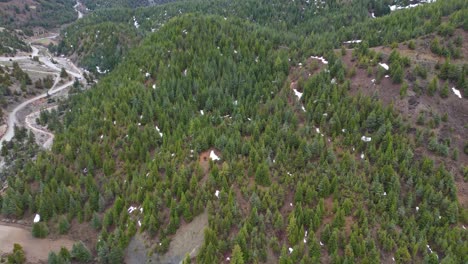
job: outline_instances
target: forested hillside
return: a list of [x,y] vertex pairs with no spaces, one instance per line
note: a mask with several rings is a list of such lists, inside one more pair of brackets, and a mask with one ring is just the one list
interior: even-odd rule
[[[64,38],[57,51],[64,54],[74,54],[82,65],[95,72],[97,66],[103,69],[113,69],[116,64],[105,60],[101,61],[100,57],[103,53],[113,57],[117,54],[125,55],[129,48],[133,47],[132,43],[139,43],[132,41],[119,42],[119,46],[113,44],[117,34],[121,40],[128,35],[121,32],[132,32],[127,38],[135,40],[134,35],[144,36],[156,31],[170,19],[185,13],[198,12],[205,14],[214,14],[226,17],[237,17],[284,32],[293,32],[301,37],[301,41],[296,42],[294,46],[301,46],[304,52],[322,53],[331,48],[330,43],[335,48],[339,48],[344,41],[359,39],[368,41],[372,46],[397,42],[423,35],[433,31],[441,22],[441,17],[452,14],[454,25],[466,24],[466,4],[462,1],[442,1],[423,8],[419,7],[409,10],[398,11],[390,16],[386,16],[373,20],[370,13],[378,3],[384,4],[378,1],[360,0],[351,3],[315,2],[304,0],[291,2],[279,0],[271,1],[257,1],[195,0],[177,2],[164,5],[132,10],[128,9],[105,9],[91,14],[73,26],[67,28],[62,34]],[[109,21],[126,30],[117,31],[108,27]]]
[[[56,134],[51,152],[40,152],[35,160],[25,162],[9,171],[8,188],[0,197],[2,216],[20,219],[39,214],[42,220],[33,225],[33,235],[72,234],[86,243],[77,245],[72,254],[49,255],[56,263],[92,260],[85,247],[102,263],[123,263],[127,246],[135,234],[141,234],[148,241],[148,258],[166,253],[176,232],[203,214],[209,214],[204,239],[194,255],[185,257],[184,263],[467,263],[468,213],[458,200],[467,198],[458,192],[454,176],[468,171],[467,165],[447,163],[420,149],[423,142],[414,137],[416,125],[390,103],[356,91],[356,74],[361,66],[371,78],[378,63],[389,62],[390,72],[378,71],[379,83],[388,75],[399,91],[407,80],[402,69],[410,67],[411,60],[398,53],[398,42],[413,41],[418,37],[452,30],[467,31],[467,3],[461,0],[442,1],[373,19],[370,15],[377,3],[363,0],[350,3],[303,1],[228,1],[214,0],[180,2],[140,9],[117,9],[96,11],[65,30],[63,42],[56,48],[59,53],[73,54],[98,72],[110,70],[92,89],[74,94],[51,115],[44,113],[42,117]],[[448,62],[440,66],[437,76],[464,91],[468,72],[462,62],[452,65]],[[386,56],[370,48],[380,45],[393,47],[394,54]],[[15,154],[14,147],[3,146],[4,155]],[[442,51],[450,40],[438,43]],[[460,61],[467,43],[461,43]],[[467,104],[465,95],[456,103]]]
[[0,30],[0,54],[14,54],[19,50],[25,51],[29,51],[30,47],[25,43],[14,33],[9,30],[3,28],[1,29]]
[[30,35],[35,27],[49,28],[56,27],[75,20],[77,16],[73,8],[76,1],[70,0],[44,0],[38,1],[26,0],[22,1],[14,0],[0,1],[0,26],[12,29],[19,29]]
[[86,0],[82,1],[86,6],[86,7],[92,10],[108,8],[135,8],[153,5],[163,4],[166,3],[175,1],[177,0]]

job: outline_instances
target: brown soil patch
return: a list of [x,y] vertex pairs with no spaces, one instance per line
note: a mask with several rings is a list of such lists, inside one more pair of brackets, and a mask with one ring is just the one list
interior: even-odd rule
[[76,241],[81,241],[93,252],[96,247],[98,235],[98,232],[94,231],[94,229],[90,228],[90,223],[86,222],[80,223],[78,221],[74,220],[71,225],[71,227],[68,233],[70,238]]
[[214,152],[217,156],[221,158],[221,152],[213,148],[211,148],[199,154],[199,163],[201,167],[204,171],[204,173],[207,173],[209,169],[210,159],[211,161],[210,155],[211,151],[215,151]]
[[24,249],[28,263],[43,263],[47,261],[49,252],[53,251],[58,253],[61,247],[65,247],[71,251],[74,242],[64,237],[52,240],[53,239],[40,239],[32,237],[31,231],[25,228],[0,224],[0,255],[11,252],[13,248],[13,244],[16,243],[20,244]]
[[[427,129],[429,125],[421,126],[415,125],[420,112],[426,112],[426,123],[436,114],[442,117],[446,112],[448,116],[448,122],[441,122],[439,127],[431,130],[442,138],[451,138],[450,152],[448,157],[443,157],[431,152],[425,147],[416,149],[415,155],[420,157],[424,155],[431,157],[438,165],[443,164],[455,177],[459,201],[462,207],[468,208],[468,185],[463,179],[462,170],[464,166],[468,166],[468,155],[464,154],[463,150],[468,132],[468,102],[466,98],[461,99],[454,95],[451,89],[457,85],[449,82],[449,96],[445,99],[441,98],[437,91],[434,96],[429,96],[423,90],[422,94],[418,94],[413,91],[416,79],[420,82],[420,86],[425,90],[429,83],[438,72],[434,70],[437,63],[442,63],[446,60],[431,53],[429,46],[435,35],[431,35],[416,40],[416,50],[409,50],[405,44],[399,44],[398,52],[402,55],[409,57],[411,61],[411,66],[405,70],[406,81],[409,85],[408,95],[401,99],[399,94],[400,84],[393,84],[391,78],[383,78],[379,84],[372,82],[376,77],[374,72],[370,77],[365,69],[360,69],[352,57],[352,50],[348,50],[342,60],[348,68],[355,67],[356,75],[351,78],[351,85],[350,94],[354,95],[361,94],[368,96],[376,96],[386,105],[393,105],[395,110],[399,112],[413,128],[410,132],[411,137],[415,138],[416,127],[420,129]],[[428,71],[428,77],[424,80],[418,77],[410,79],[415,64],[423,65]],[[377,47],[372,49],[383,54],[384,61],[388,64],[387,59],[392,51],[390,47]],[[462,48],[464,56],[468,56],[467,49],[468,33],[457,30],[465,41]],[[458,149],[459,155],[458,162],[451,159],[453,149]],[[452,60],[452,63],[460,64],[465,60]],[[443,87],[444,83],[439,81],[439,90]],[[374,70],[381,66],[375,65]]]
[[199,249],[203,242],[204,236],[204,230],[208,225],[208,214],[206,210],[204,213],[196,217],[189,223],[183,223],[172,238],[168,251],[165,255],[154,254],[149,257],[147,253],[152,250],[150,246],[149,249],[145,244],[146,239],[141,234],[137,234],[131,241],[127,249],[125,259],[125,263],[161,263],[165,264],[174,263],[179,263],[184,259],[186,254],[188,254],[192,257],[195,257]]

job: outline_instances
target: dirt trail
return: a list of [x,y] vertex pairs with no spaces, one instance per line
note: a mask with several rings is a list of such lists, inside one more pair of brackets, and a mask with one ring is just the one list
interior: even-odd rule
[[0,224],[0,255],[11,252],[13,248],[13,244],[16,243],[20,244],[23,248],[25,252],[27,260],[27,263],[42,263],[47,261],[48,255],[50,251],[58,252],[61,247],[65,247],[70,250],[72,247],[74,242],[65,238],[61,238],[56,240],[46,239],[40,239],[32,237],[31,232],[28,230],[20,227],[5,225]]

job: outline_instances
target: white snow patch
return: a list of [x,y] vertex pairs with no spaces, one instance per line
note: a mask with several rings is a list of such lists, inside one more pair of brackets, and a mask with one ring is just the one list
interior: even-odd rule
[[293,90],[295,94],[298,98],[298,100],[300,100],[303,94],[304,93],[302,93],[295,89],[293,89]]
[[385,63],[379,63],[380,66],[386,70],[389,70],[389,66]]
[[455,95],[461,99],[462,97],[461,92],[457,89],[454,87],[452,87],[452,90]]
[[321,57],[317,56],[312,56],[309,58],[314,59],[320,60],[323,64],[328,64],[328,62],[324,57],[320,56]]
[[363,41],[361,40],[351,40],[343,42],[345,44],[355,44],[360,43]]
[[38,223],[40,220],[41,219],[39,214],[36,214],[33,221],[34,223]]
[[138,20],[137,22],[135,15],[133,18],[135,29],[136,27],[138,30],[139,26]]
[[214,161],[220,160],[220,159],[213,150],[210,152],[210,159],[212,159]]
[[104,74],[108,73],[108,70],[106,70],[102,71],[99,66],[96,66],[96,71],[100,74]]
[[159,131],[161,130],[159,128],[157,125],[155,128],[160,135],[162,137],[163,137],[163,133]]
[[128,211],[129,215],[130,214],[134,211],[138,209],[137,208],[133,206],[130,206],[127,211]]
[[426,3],[432,3],[437,1],[435,0],[423,0],[419,2],[421,3],[411,4],[407,6],[403,6],[393,5],[389,6],[390,10],[393,11],[404,9],[406,9],[413,8]]
[[373,139],[371,137],[367,137],[363,135],[361,138],[362,141],[367,142],[369,142]]

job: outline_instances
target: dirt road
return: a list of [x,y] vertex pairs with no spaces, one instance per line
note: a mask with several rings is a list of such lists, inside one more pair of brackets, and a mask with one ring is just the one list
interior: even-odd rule
[[[6,132],[0,140],[0,149],[3,142],[11,140],[14,135],[14,126],[20,124],[22,120],[18,120],[17,113],[30,104],[36,101],[59,92],[73,85],[74,81],[67,82],[63,85],[57,87],[60,80],[59,74],[62,68],[66,69],[69,75],[79,79],[83,79],[82,73],[80,69],[66,58],[53,57],[44,49],[42,49],[44,55],[39,55],[40,47],[32,45],[32,52],[30,56],[21,56],[9,58],[10,57],[0,57],[0,62],[12,60],[14,61],[29,60],[33,57],[38,56],[40,64],[45,65],[45,67],[55,75],[55,80],[53,86],[46,92],[23,102],[14,108],[8,115],[8,119],[7,123],[8,127]],[[25,122],[28,128],[40,133],[48,135],[50,139],[54,137],[50,136],[50,132],[33,127],[29,123]],[[38,70],[25,68],[24,71],[41,72]],[[35,40],[31,40],[32,44]],[[48,71],[43,73],[49,73]],[[51,145],[51,142],[47,143]]]

